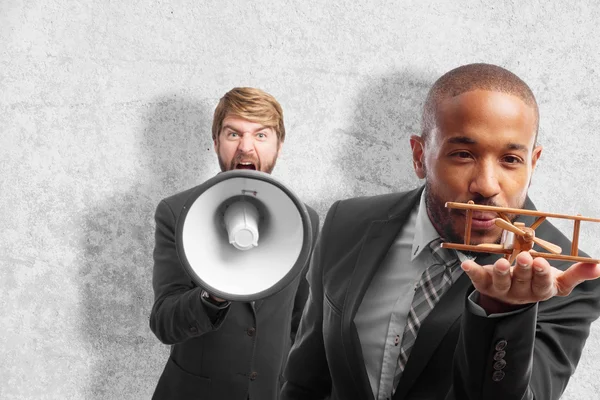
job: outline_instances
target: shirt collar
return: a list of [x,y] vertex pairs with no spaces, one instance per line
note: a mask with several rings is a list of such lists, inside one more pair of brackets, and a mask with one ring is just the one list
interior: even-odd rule
[[416,221],[414,238],[412,246],[411,257],[411,261],[418,257],[431,241],[436,239],[440,236],[433,226],[430,220],[426,208],[425,195],[425,191],[424,189],[420,197]]
[[[439,234],[431,222],[426,207],[425,194],[426,190],[423,190],[420,199],[416,220],[415,231],[411,254],[411,261],[418,257],[423,250],[427,247],[430,242],[440,237]],[[464,261],[468,259],[473,259],[473,257],[469,257],[460,251],[456,251],[460,261]]]

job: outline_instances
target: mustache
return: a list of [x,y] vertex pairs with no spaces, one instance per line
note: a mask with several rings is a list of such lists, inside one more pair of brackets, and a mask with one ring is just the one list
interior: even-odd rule
[[239,154],[234,157],[231,162],[231,167],[234,168],[235,166],[243,161],[250,162],[254,164],[257,169],[259,168],[260,162],[258,158],[254,156],[246,156]]
[[[460,202],[466,203],[469,201],[473,201],[477,205],[489,206],[500,207],[507,207],[507,206],[497,203],[494,199],[481,197],[477,197],[466,200]],[[453,209],[449,211],[453,214],[459,214],[465,217],[466,213],[466,210]],[[504,214],[511,222],[517,219],[518,215],[504,212]],[[516,207],[521,209],[522,207]]]
[[499,204],[491,198],[477,197],[476,197],[469,199],[465,200],[461,200],[461,202],[467,203],[468,201],[472,201],[477,205],[491,206],[500,207],[504,207],[500,204]]

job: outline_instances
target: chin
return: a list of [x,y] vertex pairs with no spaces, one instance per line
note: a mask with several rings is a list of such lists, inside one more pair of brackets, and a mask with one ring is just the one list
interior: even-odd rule
[[473,232],[472,230],[471,237],[471,244],[475,245],[482,244],[499,244],[501,237],[501,231],[499,232],[491,231],[493,232]]
[[[470,244],[475,245],[486,243],[499,243],[501,236],[501,231],[496,233],[496,230],[482,231],[478,231],[471,229]],[[465,240],[465,226],[460,220],[450,226],[446,225],[444,231],[445,232],[444,237],[445,240],[460,244],[463,244]]]

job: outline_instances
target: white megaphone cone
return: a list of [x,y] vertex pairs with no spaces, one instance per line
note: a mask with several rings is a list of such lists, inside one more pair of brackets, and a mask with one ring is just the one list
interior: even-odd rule
[[228,207],[225,212],[224,217],[224,222],[228,233],[229,243],[240,250],[248,250],[258,245],[258,239],[259,235],[258,226],[258,222],[259,216],[257,208],[248,202],[243,200],[239,200]]
[[278,292],[291,283],[308,264],[313,242],[311,220],[304,204],[284,185],[267,173],[245,170],[235,170],[220,173],[192,190],[177,220],[175,239],[179,259],[193,282],[198,286],[217,297],[234,301],[252,301],[264,298]]

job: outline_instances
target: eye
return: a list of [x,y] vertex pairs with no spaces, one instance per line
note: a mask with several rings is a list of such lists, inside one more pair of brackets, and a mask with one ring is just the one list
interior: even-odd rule
[[456,152],[451,154],[451,156],[457,158],[461,159],[465,159],[472,158],[472,156],[469,152],[465,151],[458,151]]
[[260,139],[265,139],[267,136],[268,135],[264,132],[259,132],[258,134],[257,132],[257,137]]
[[509,164],[518,164],[523,163],[523,160],[519,157],[512,155],[506,155],[508,156],[504,156],[502,160],[506,163]]

